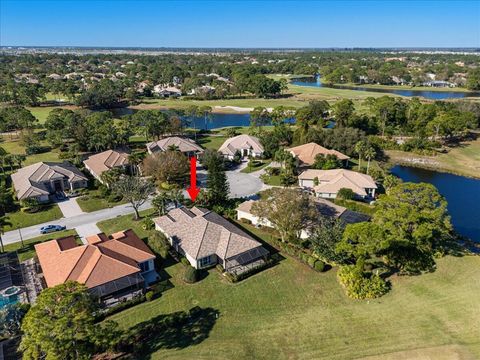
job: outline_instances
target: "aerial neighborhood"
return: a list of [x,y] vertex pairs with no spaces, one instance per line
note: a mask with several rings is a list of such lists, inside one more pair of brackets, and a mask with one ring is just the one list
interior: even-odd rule
[[[227,359],[479,359],[478,300],[480,172],[480,66],[478,49],[384,48],[285,49],[185,48],[36,47],[0,46],[0,359]],[[173,37],[186,23],[172,15],[176,24],[167,19],[162,33]],[[151,14],[163,14],[155,0]],[[137,33],[134,20],[124,29]]]

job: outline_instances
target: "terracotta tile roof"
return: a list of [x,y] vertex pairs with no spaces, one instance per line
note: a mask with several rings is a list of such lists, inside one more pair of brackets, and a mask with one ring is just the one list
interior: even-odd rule
[[165,151],[170,149],[168,147],[175,146],[182,152],[203,152],[204,150],[192,140],[188,138],[184,138],[175,136],[159,139],[158,141],[152,142],[146,144],[148,150],[152,152]]
[[11,175],[13,185],[17,193],[18,199],[24,199],[30,197],[42,195],[47,195],[50,193],[47,187],[42,183],[52,181],[58,179],[68,179],[69,182],[81,181],[86,181],[87,177],[83,173],[70,163],[66,161],[62,163],[46,162],[40,162],[21,168]]
[[204,209],[194,207],[190,210],[183,208],[172,209],[167,215],[154,219],[155,224],[164,232],[169,236],[177,238],[182,249],[188,254],[195,259],[199,259],[209,255],[215,254],[221,258],[226,259],[243,253],[256,248],[260,248],[262,245],[242,230],[214,212]]
[[308,169],[299,175],[299,180],[312,180],[318,177],[319,185],[314,187],[315,192],[328,193],[337,193],[342,188],[349,188],[359,195],[363,196],[367,195],[366,189],[376,189],[377,185],[371,176],[353,171],[344,169],[324,170],[318,170]]
[[337,156],[337,158],[341,160],[346,160],[350,158],[346,155],[336,150],[331,150],[321,146],[313,142],[287,149],[289,151],[295,156],[303,163],[309,165],[314,165],[316,155],[320,154],[325,155],[333,155]]
[[74,236],[48,241],[35,245],[35,249],[47,284],[50,287],[60,284],[68,280],[73,280],[82,283],[91,288],[116,280],[131,274],[140,273],[139,263],[155,258],[155,256],[142,240],[131,230],[127,230],[108,237],[103,233],[87,237],[88,245],[77,245]]
[[260,140],[256,137],[244,134],[227,139],[221,146],[218,151],[223,154],[228,155],[235,155],[237,150],[248,149],[252,148],[254,152],[263,152],[264,150],[263,146],[261,145]]
[[100,176],[103,172],[111,169],[115,167],[120,167],[128,164],[128,158],[129,154],[127,150],[108,150],[91,156],[83,162],[89,170],[95,174],[96,176]]

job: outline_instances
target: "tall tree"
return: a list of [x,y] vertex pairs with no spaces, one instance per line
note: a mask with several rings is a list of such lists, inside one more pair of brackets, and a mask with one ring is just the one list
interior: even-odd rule
[[226,175],[224,165],[224,159],[219,153],[215,152],[208,152],[205,163],[208,172],[207,177],[207,186],[208,194],[210,199],[213,204],[221,204],[226,202],[228,198],[229,192],[229,186]]
[[125,200],[129,202],[134,210],[135,214],[135,220],[138,220],[140,218],[139,209],[148,199],[155,191],[154,185],[150,182],[141,178],[134,176],[124,176],[117,181],[114,185],[114,190],[121,194]]

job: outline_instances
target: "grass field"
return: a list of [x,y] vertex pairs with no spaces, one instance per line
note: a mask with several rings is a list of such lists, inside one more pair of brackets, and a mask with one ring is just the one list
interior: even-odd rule
[[459,146],[454,148],[450,148],[447,153],[434,156],[425,156],[399,151],[388,151],[386,152],[392,163],[397,163],[418,166],[457,174],[472,177],[480,178],[480,137],[475,140],[463,143]]
[[[22,166],[30,165],[36,163],[40,161],[60,161],[58,152],[53,151],[44,152],[44,153],[28,155]],[[4,141],[0,143],[0,147],[7,151],[8,153],[13,154],[20,154],[25,155],[25,146],[21,145],[19,139],[11,140],[8,136],[3,136]],[[44,146],[46,143],[43,143]]]
[[59,219],[63,217],[63,215],[57,204],[48,205],[42,210],[38,212],[34,213],[26,213],[19,210],[13,213],[7,213],[5,217],[7,221],[12,225],[5,226],[5,231],[7,231],[30,226],[47,222]]
[[241,170],[240,172],[245,173],[257,172],[258,171],[264,168],[268,165],[270,164],[271,160],[256,160],[255,162],[255,166],[250,167],[248,166]]
[[[48,240],[56,239],[67,236],[72,235],[77,235],[76,230],[66,230],[64,231],[57,232],[44,235],[34,238],[26,240],[24,242],[25,247],[22,248],[22,244],[19,242],[12,244],[6,245],[5,248],[6,251],[18,251],[19,260],[22,261],[26,260],[35,256],[35,252],[34,245]],[[81,243],[79,239],[77,240]]]
[[111,202],[105,198],[101,196],[98,190],[90,190],[87,195],[79,197],[77,200],[77,202],[81,209],[85,212],[91,212],[103,209],[110,208],[125,203],[125,201]]

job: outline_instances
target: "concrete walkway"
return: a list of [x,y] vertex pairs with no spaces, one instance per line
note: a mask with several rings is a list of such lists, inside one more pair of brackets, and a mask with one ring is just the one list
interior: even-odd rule
[[101,231],[95,223],[89,223],[91,224],[80,225],[75,228],[76,231],[83,243],[86,244],[86,237],[92,235],[96,234],[101,233]]

